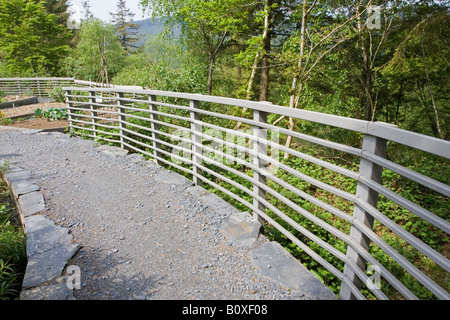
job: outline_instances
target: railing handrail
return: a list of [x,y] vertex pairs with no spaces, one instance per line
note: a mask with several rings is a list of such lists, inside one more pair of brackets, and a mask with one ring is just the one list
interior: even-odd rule
[[18,77],[20,78],[0,78],[0,81],[33,81],[37,80],[44,81],[53,81],[57,80],[66,81],[74,81],[75,79],[76,78],[66,77],[34,77],[22,78]]
[[[443,157],[450,158],[450,141],[445,140],[433,137],[398,128],[394,125],[382,122],[374,122],[312,111],[300,109],[295,109],[283,106],[270,104],[266,102],[259,102],[232,98],[189,93],[183,93],[144,89],[131,89],[116,87],[112,88],[96,88],[96,92],[109,92],[114,88],[114,92],[141,95],[149,95],[162,96],[172,98],[177,98],[229,105],[261,111],[270,113],[274,113],[286,116],[344,129],[365,134],[369,134],[381,138],[395,142]],[[64,87],[63,89],[67,91],[75,91],[80,89],[77,87]]]

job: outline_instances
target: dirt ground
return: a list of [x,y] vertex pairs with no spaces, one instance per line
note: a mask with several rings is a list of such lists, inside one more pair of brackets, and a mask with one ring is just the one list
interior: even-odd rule
[[[16,121],[12,124],[3,124],[1,125],[10,126],[23,128],[36,129],[44,129],[68,127],[70,122],[64,120],[60,121],[49,121],[48,119],[40,118],[35,119],[29,119],[21,121]],[[38,104],[28,105],[14,108],[2,109],[3,116],[6,118],[17,116],[25,116],[34,113],[35,110],[39,108],[43,109],[54,108],[65,108],[67,104],[63,103],[40,103]],[[12,101],[14,96],[3,97],[3,100]],[[23,97],[19,97],[22,99]]]
[[20,121],[16,121],[12,124],[7,124],[7,126],[11,126],[15,127],[31,129],[45,129],[62,128],[67,127],[69,126],[69,122],[64,120],[58,121],[50,121],[46,119],[42,118],[39,118],[35,119]]

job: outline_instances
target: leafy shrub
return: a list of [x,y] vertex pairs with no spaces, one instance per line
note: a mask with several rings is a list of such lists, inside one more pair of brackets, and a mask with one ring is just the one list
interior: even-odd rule
[[64,90],[60,87],[55,87],[49,94],[50,97],[56,102],[65,102],[65,94]]
[[49,119],[51,121],[66,120],[68,117],[67,109],[63,108],[57,108],[43,109],[39,108],[35,110],[35,117],[39,118],[41,117]]

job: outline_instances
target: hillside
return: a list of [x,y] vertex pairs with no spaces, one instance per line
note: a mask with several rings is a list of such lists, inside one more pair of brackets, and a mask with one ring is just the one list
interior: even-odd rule
[[[139,30],[139,33],[142,37],[138,45],[141,46],[148,38],[156,35],[160,33],[164,30],[164,22],[160,19],[155,18],[153,22],[151,18],[147,18],[149,19],[140,20],[132,22],[140,26]],[[175,31],[175,32],[176,37],[179,33]]]

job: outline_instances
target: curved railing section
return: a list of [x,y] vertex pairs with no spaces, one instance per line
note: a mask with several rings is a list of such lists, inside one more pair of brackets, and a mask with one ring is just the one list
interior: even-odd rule
[[[428,211],[426,207],[382,184],[383,173],[389,171],[417,184],[446,201],[450,195],[449,186],[386,158],[386,147],[409,149],[431,157],[437,165],[450,160],[450,142],[403,130],[389,124],[365,121],[273,105],[268,103],[194,94],[113,88],[102,89],[65,87],[71,133],[99,140],[141,153],[164,165],[190,176],[196,184],[212,187],[241,209],[253,212],[254,217],[264,222],[267,232],[290,243],[287,249],[306,254],[340,281],[340,290],[334,288],[340,299],[393,298],[418,299],[413,286],[420,285],[436,299],[450,299],[448,289],[426,268],[415,263],[418,255],[445,274],[450,272],[450,261],[431,243],[427,243],[417,232],[395,222],[388,209],[380,206],[380,197],[428,224],[433,231],[447,239],[450,229],[448,213],[438,214]],[[353,165],[331,161],[319,155],[305,152],[304,146],[335,154],[336,158],[353,159]],[[290,131],[281,123],[290,120],[297,120],[302,132]],[[352,145],[344,144],[346,135],[360,142]],[[317,168],[321,174],[312,177],[310,168]],[[416,254],[412,259],[402,248],[406,248]],[[398,270],[408,275],[407,279],[398,276]],[[289,136],[293,139],[291,146],[285,143]],[[330,136],[337,137],[337,141],[329,141]],[[313,128],[317,135],[307,134]],[[407,283],[411,277],[416,284]],[[328,179],[321,179],[322,172]],[[406,243],[401,247],[395,243]]]

